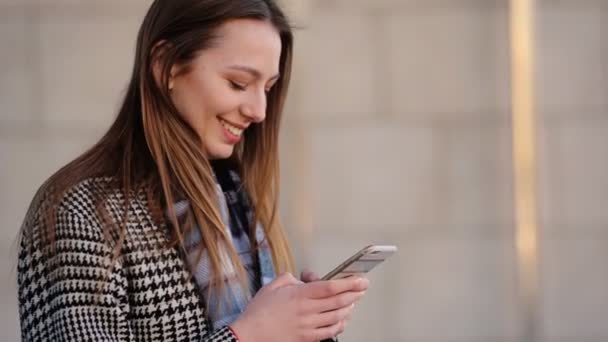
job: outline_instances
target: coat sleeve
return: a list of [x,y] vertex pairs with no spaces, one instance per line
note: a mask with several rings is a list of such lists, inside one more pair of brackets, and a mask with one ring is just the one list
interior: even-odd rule
[[105,241],[99,225],[84,217],[69,210],[59,210],[56,215],[55,233],[56,243],[52,254],[47,244],[43,244],[45,232],[37,216],[30,222],[25,222],[22,232],[18,262],[18,296],[22,341],[129,341],[133,339],[127,318],[129,307],[126,290],[127,284],[119,261],[110,272],[111,249]]

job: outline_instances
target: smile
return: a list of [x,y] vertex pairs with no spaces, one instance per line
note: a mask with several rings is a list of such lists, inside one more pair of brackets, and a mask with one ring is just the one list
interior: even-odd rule
[[238,137],[240,137],[242,134],[244,130],[241,128],[237,127],[226,121],[220,118],[219,119],[219,120],[223,127],[227,130],[232,134]]

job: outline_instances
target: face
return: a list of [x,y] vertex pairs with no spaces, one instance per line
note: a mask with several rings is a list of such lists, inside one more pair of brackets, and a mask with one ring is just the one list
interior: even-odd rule
[[[201,138],[204,150],[210,159],[221,159],[230,157],[236,144],[241,140],[244,131],[252,124],[263,122],[266,114],[266,96],[279,77],[279,64],[281,49],[281,42],[279,34],[271,23],[265,21],[249,19],[237,19],[225,23],[218,29],[219,37],[217,44],[200,52],[196,58],[188,64],[189,68],[188,72],[183,74],[176,72],[170,83],[172,99],[180,114]],[[179,70],[179,66],[175,66],[172,71]]]

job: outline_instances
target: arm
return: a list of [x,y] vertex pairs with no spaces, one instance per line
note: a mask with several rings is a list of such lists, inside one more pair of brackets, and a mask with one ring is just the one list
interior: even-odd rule
[[130,327],[126,318],[129,311],[129,306],[126,291],[127,284],[119,262],[109,273],[109,261],[111,257],[111,249],[104,241],[100,226],[78,215],[65,210],[57,212],[56,233],[56,252],[49,256],[40,238],[44,231],[36,218],[30,224],[26,223],[21,242],[18,260],[18,294],[22,341],[129,341],[133,339]]
[[233,330],[226,326],[216,331],[210,336],[209,336],[207,340],[211,342],[240,342],[239,340],[234,333]]

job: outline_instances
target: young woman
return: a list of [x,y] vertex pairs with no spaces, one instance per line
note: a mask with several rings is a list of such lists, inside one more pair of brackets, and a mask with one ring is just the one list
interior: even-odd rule
[[19,300],[23,341],[265,341],[318,341],[341,334],[356,302],[365,292],[368,280],[356,277],[332,281],[313,281],[316,276],[309,274],[301,281],[294,278],[290,250],[276,213],[279,188],[277,149],[281,113],[289,82],[292,51],[292,35],[286,19],[273,0],[157,0],[152,4],[139,32],[133,74],[119,114],[107,133],[94,147],[61,169],[42,186],[33,201],[23,224],[18,270]]

